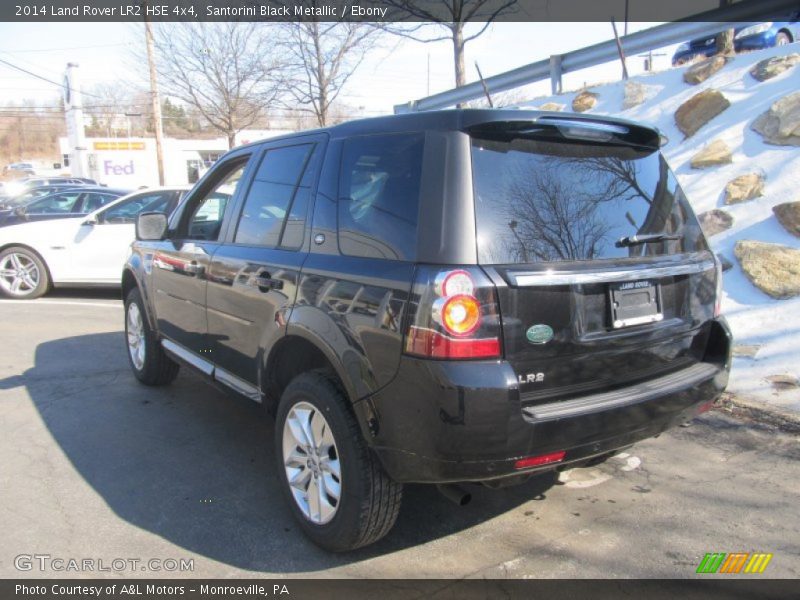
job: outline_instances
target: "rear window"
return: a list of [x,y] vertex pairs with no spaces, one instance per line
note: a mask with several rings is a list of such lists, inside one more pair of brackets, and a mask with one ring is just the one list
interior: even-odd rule
[[[472,155],[479,261],[484,264],[498,264],[616,259],[689,252],[707,249],[698,223],[672,172],[658,151],[642,150],[633,147],[523,139],[504,140],[472,138]],[[672,239],[633,245],[620,243],[625,237],[664,234]]]

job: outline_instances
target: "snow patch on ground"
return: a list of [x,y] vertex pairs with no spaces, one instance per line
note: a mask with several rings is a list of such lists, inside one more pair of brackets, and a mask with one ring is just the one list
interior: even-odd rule
[[[735,218],[732,228],[708,239],[714,251],[727,257],[735,266],[725,273],[722,307],[734,333],[736,345],[760,345],[754,358],[735,357],[728,391],[800,413],[800,389],[778,391],[765,379],[772,375],[788,374],[800,377],[800,297],[788,300],[774,300],[753,286],[743,273],[734,255],[735,242],[747,238],[800,248],[800,240],[785,231],[772,213],[772,207],[781,203],[800,200],[800,147],[765,145],[760,135],[750,129],[751,123],[777,100],[800,89],[800,65],[770,80],[760,83],[749,74],[750,68],[762,59],[800,52],[800,43],[738,55],[720,71],[698,86],[683,82],[683,67],[631,79],[647,86],[646,102],[623,111],[624,81],[586,88],[599,94],[597,105],[586,114],[605,114],[649,122],[657,126],[671,140],[663,151],[697,213],[720,207]],[[711,88],[721,91],[731,103],[730,107],[703,127],[692,137],[685,139],[675,124],[674,113],[681,104],[702,90]],[[766,179],[764,197],[727,207],[722,199],[725,185],[737,176],[754,172],[762,173]],[[716,138],[724,140],[733,151],[732,164],[700,170],[690,169],[690,158]],[[525,102],[521,107],[538,107],[547,102],[565,103],[567,111],[578,91]]]

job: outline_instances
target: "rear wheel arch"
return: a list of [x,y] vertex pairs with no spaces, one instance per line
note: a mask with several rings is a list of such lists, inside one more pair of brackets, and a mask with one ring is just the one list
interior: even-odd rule
[[313,340],[301,333],[291,333],[281,338],[272,349],[261,372],[261,390],[264,395],[264,407],[271,415],[275,415],[283,393],[292,381],[302,374],[314,371],[322,373],[332,384],[338,388],[347,400],[348,406],[358,422],[361,433],[366,441],[373,438],[369,422],[370,418],[366,411],[364,402],[359,402],[354,390],[348,385],[343,366],[337,362],[335,358],[324,351],[325,344],[320,340]]
[[[337,367],[335,360],[321,349],[322,345],[302,335],[290,334],[281,338],[271,350],[262,371],[261,388],[265,396],[265,408],[274,415],[284,390],[299,375],[312,371],[324,372],[328,378],[342,391],[352,408],[356,398],[345,382],[341,369]],[[365,425],[358,412],[353,410],[364,432]]]

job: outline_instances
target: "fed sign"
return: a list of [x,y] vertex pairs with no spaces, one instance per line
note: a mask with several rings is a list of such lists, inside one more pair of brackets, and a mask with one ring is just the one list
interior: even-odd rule
[[112,160],[106,160],[103,162],[104,172],[105,176],[112,175],[120,176],[125,175],[134,175],[135,173],[134,163],[132,159],[129,162],[120,164]]

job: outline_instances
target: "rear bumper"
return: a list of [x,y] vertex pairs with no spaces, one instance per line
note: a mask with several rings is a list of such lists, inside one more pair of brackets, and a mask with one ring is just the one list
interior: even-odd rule
[[[372,432],[372,445],[390,476],[397,481],[432,483],[490,480],[549,469],[605,454],[659,434],[669,428],[692,418],[715,400],[726,387],[730,365],[731,336],[725,320],[717,320],[713,328],[715,333],[708,346],[707,361],[691,368],[642,384],[575,400],[527,408],[521,402],[516,376],[510,365],[503,361],[461,362],[434,361],[403,357],[395,380],[378,394],[357,404],[358,411]],[[558,463],[525,470],[515,470],[515,462],[521,458],[565,451],[564,459]]]

